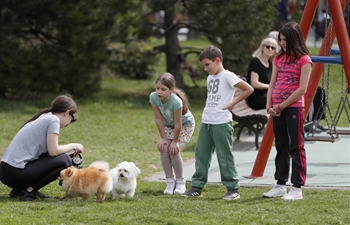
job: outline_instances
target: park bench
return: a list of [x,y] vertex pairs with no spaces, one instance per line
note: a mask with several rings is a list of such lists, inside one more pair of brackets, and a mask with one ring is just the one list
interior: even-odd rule
[[[237,128],[238,128],[238,131],[236,137],[237,142],[240,138],[240,135],[244,128],[248,128],[248,133],[254,132],[255,136],[255,144],[257,151],[259,148],[259,136],[264,128],[268,121],[268,115],[266,109],[256,110],[255,110],[251,108],[247,105],[246,100],[242,100],[242,101],[235,105],[231,113],[232,113],[232,117],[234,126],[232,127]],[[235,95],[235,97],[241,94],[242,90],[238,88],[236,88]]]

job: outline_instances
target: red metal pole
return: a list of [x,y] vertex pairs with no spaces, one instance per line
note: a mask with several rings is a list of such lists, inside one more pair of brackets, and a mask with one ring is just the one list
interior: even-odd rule
[[[344,17],[344,15],[340,2],[340,0],[338,1],[329,0],[329,7],[331,11],[332,15],[333,22],[338,42],[339,47],[344,68],[348,85],[348,89],[350,86],[350,53],[349,38]],[[347,4],[348,0],[346,0],[346,2],[343,6],[344,8]]]
[[249,178],[253,178],[262,177],[266,166],[273,142],[274,138],[273,127],[273,122],[271,116],[268,121],[264,135],[257,155],[251,175],[245,176],[243,177]]
[[[265,169],[272,146],[274,138],[272,119],[270,116],[262,141],[259,149],[254,165],[251,175],[243,177],[250,178],[262,177]],[[316,10],[317,10],[318,0],[307,0],[302,16],[300,24],[301,28],[302,28],[304,40],[306,40],[307,35],[312,23]]]
[[303,37],[306,42],[307,36],[308,38],[308,33],[312,24],[317,8],[319,0],[308,0],[305,5],[303,13],[299,24],[303,33]]
[[[313,70],[310,78],[307,91],[305,94],[305,115],[308,115],[309,110],[318,86],[320,79],[322,75],[324,64],[322,63],[318,63],[314,64]],[[330,49],[334,41],[335,36],[337,27],[336,29],[334,22],[336,17],[343,17],[343,13],[333,14],[335,13],[331,11],[333,18],[328,27],[324,38],[320,49],[318,55],[321,56],[329,56]],[[341,3],[343,3],[342,7],[344,8],[347,4],[349,0],[346,0]],[[347,36],[343,36],[346,40],[347,41],[342,43],[348,43]],[[347,73],[348,78],[347,79],[349,84],[349,75],[350,73]],[[330,2],[339,2],[337,1],[331,0]],[[331,31],[332,29],[332,35],[330,35]],[[345,64],[344,59],[343,60],[343,64]],[[338,40],[339,40],[338,34],[337,36]],[[340,50],[340,52],[345,52],[341,50]],[[331,41],[330,37],[332,37]],[[346,52],[349,53],[349,51]]]

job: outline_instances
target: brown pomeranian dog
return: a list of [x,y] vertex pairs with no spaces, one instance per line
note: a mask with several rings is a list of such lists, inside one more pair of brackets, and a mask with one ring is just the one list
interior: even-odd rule
[[96,161],[86,168],[78,169],[73,166],[61,171],[58,179],[60,184],[62,188],[66,193],[61,199],[77,197],[81,197],[84,202],[88,200],[92,195],[96,195],[97,199],[96,200],[97,202],[105,200],[106,193],[108,193],[111,191],[113,182],[111,177],[109,173],[109,163],[102,161]]

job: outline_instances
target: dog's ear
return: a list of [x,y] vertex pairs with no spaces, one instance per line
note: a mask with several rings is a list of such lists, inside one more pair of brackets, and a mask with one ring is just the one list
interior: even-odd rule
[[137,177],[140,173],[141,175],[141,171],[132,161],[131,165],[134,172]]
[[74,168],[67,168],[65,174],[67,178],[68,176],[68,178],[72,176],[74,172],[73,169]]

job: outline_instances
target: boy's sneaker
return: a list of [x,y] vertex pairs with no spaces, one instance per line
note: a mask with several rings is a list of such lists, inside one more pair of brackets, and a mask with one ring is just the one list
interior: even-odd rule
[[202,189],[200,188],[190,187],[192,188],[188,191],[182,194],[181,196],[186,197],[202,197]]
[[287,186],[283,185],[276,184],[269,192],[263,193],[263,197],[266,197],[271,198],[284,196],[286,193],[286,187]]
[[303,197],[302,193],[301,188],[292,187],[290,191],[287,194],[283,195],[282,200],[299,200],[303,199]]
[[175,183],[175,179],[173,178],[166,178],[167,185],[166,188],[163,193],[169,195],[173,195],[174,193]]
[[238,190],[228,190],[226,194],[222,197],[222,199],[227,200],[235,200],[240,198],[240,193],[239,195]]

